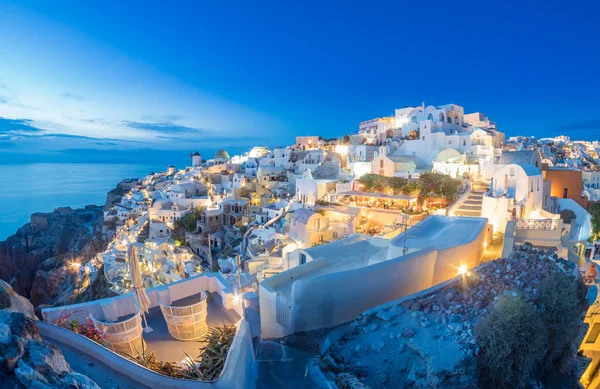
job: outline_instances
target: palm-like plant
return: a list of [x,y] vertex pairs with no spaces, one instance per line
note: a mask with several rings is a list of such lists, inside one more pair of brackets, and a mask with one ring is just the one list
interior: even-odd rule
[[186,366],[182,373],[185,377],[200,379],[207,381],[212,381],[217,379],[220,375],[224,367],[225,362],[236,331],[235,326],[222,325],[224,326],[218,326],[210,327],[201,340],[204,344],[197,359],[200,366],[197,366],[194,360],[188,354],[185,362]]

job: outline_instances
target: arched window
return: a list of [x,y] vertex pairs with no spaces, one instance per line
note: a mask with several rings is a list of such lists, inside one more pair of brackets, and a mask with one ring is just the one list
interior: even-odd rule
[[417,123],[417,118],[418,117],[414,116],[412,118],[411,116],[411,121],[415,123]]
[[442,113],[440,113],[439,118],[439,122],[444,122],[444,114]]
[[448,123],[452,123],[452,119],[451,115],[448,115],[447,117],[447,121]]
[[427,120],[433,121],[433,115],[430,113],[427,118]]
[[459,117],[457,114],[455,117],[455,124],[459,124]]

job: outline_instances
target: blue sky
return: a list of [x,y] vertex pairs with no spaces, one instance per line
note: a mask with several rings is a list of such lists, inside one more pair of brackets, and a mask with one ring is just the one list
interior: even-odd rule
[[331,138],[356,131],[360,121],[393,113],[393,109],[410,105],[455,103],[465,107],[466,112],[483,111],[508,134],[544,136],[564,133],[580,139],[600,139],[599,10],[598,2],[546,2],[543,7],[536,1],[498,2],[263,2],[146,1],[60,2],[25,1],[0,2],[0,163],[35,161],[78,161],[150,162],[198,150],[209,157],[218,147],[237,152],[258,143],[273,146],[291,144],[295,136],[313,134]]

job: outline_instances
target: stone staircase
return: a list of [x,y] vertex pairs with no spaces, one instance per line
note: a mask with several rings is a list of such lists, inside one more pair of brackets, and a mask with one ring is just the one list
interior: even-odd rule
[[487,191],[488,184],[483,182],[473,182],[471,191],[468,196],[465,202],[457,209],[453,212],[457,216],[461,216],[480,217],[482,209],[483,194]]

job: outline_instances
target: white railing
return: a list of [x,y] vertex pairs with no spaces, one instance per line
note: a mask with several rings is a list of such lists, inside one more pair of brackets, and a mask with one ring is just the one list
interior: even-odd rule
[[469,196],[472,189],[472,183],[468,181],[467,187],[464,193],[460,195],[458,199],[447,209],[447,215],[449,216],[453,216],[456,209],[459,209],[465,202]]
[[558,219],[517,219],[516,224],[516,229],[537,230],[556,230],[558,227]]
[[291,310],[291,306],[287,297],[280,292],[277,293],[276,300],[276,321],[283,326],[288,327],[290,322]]
[[95,318],[90,313],[90,318],[95,328],[102,333],[105,338],[104,345],[108,348],[116,352],[130,356],[137,356],[142,350],[142,334],[143,330],[141,316],[138,308],[136,312],[132,318],[121,321],[112,322],[99,320]]
[[205,334],[207,327],[206,323],[207,311],[207,296],[205,292],[201,290],[198,302],[185,306],[177,306],[165,304],[159,300],[159,304],[170,334],[175,338],[179,340],[197,340]]

